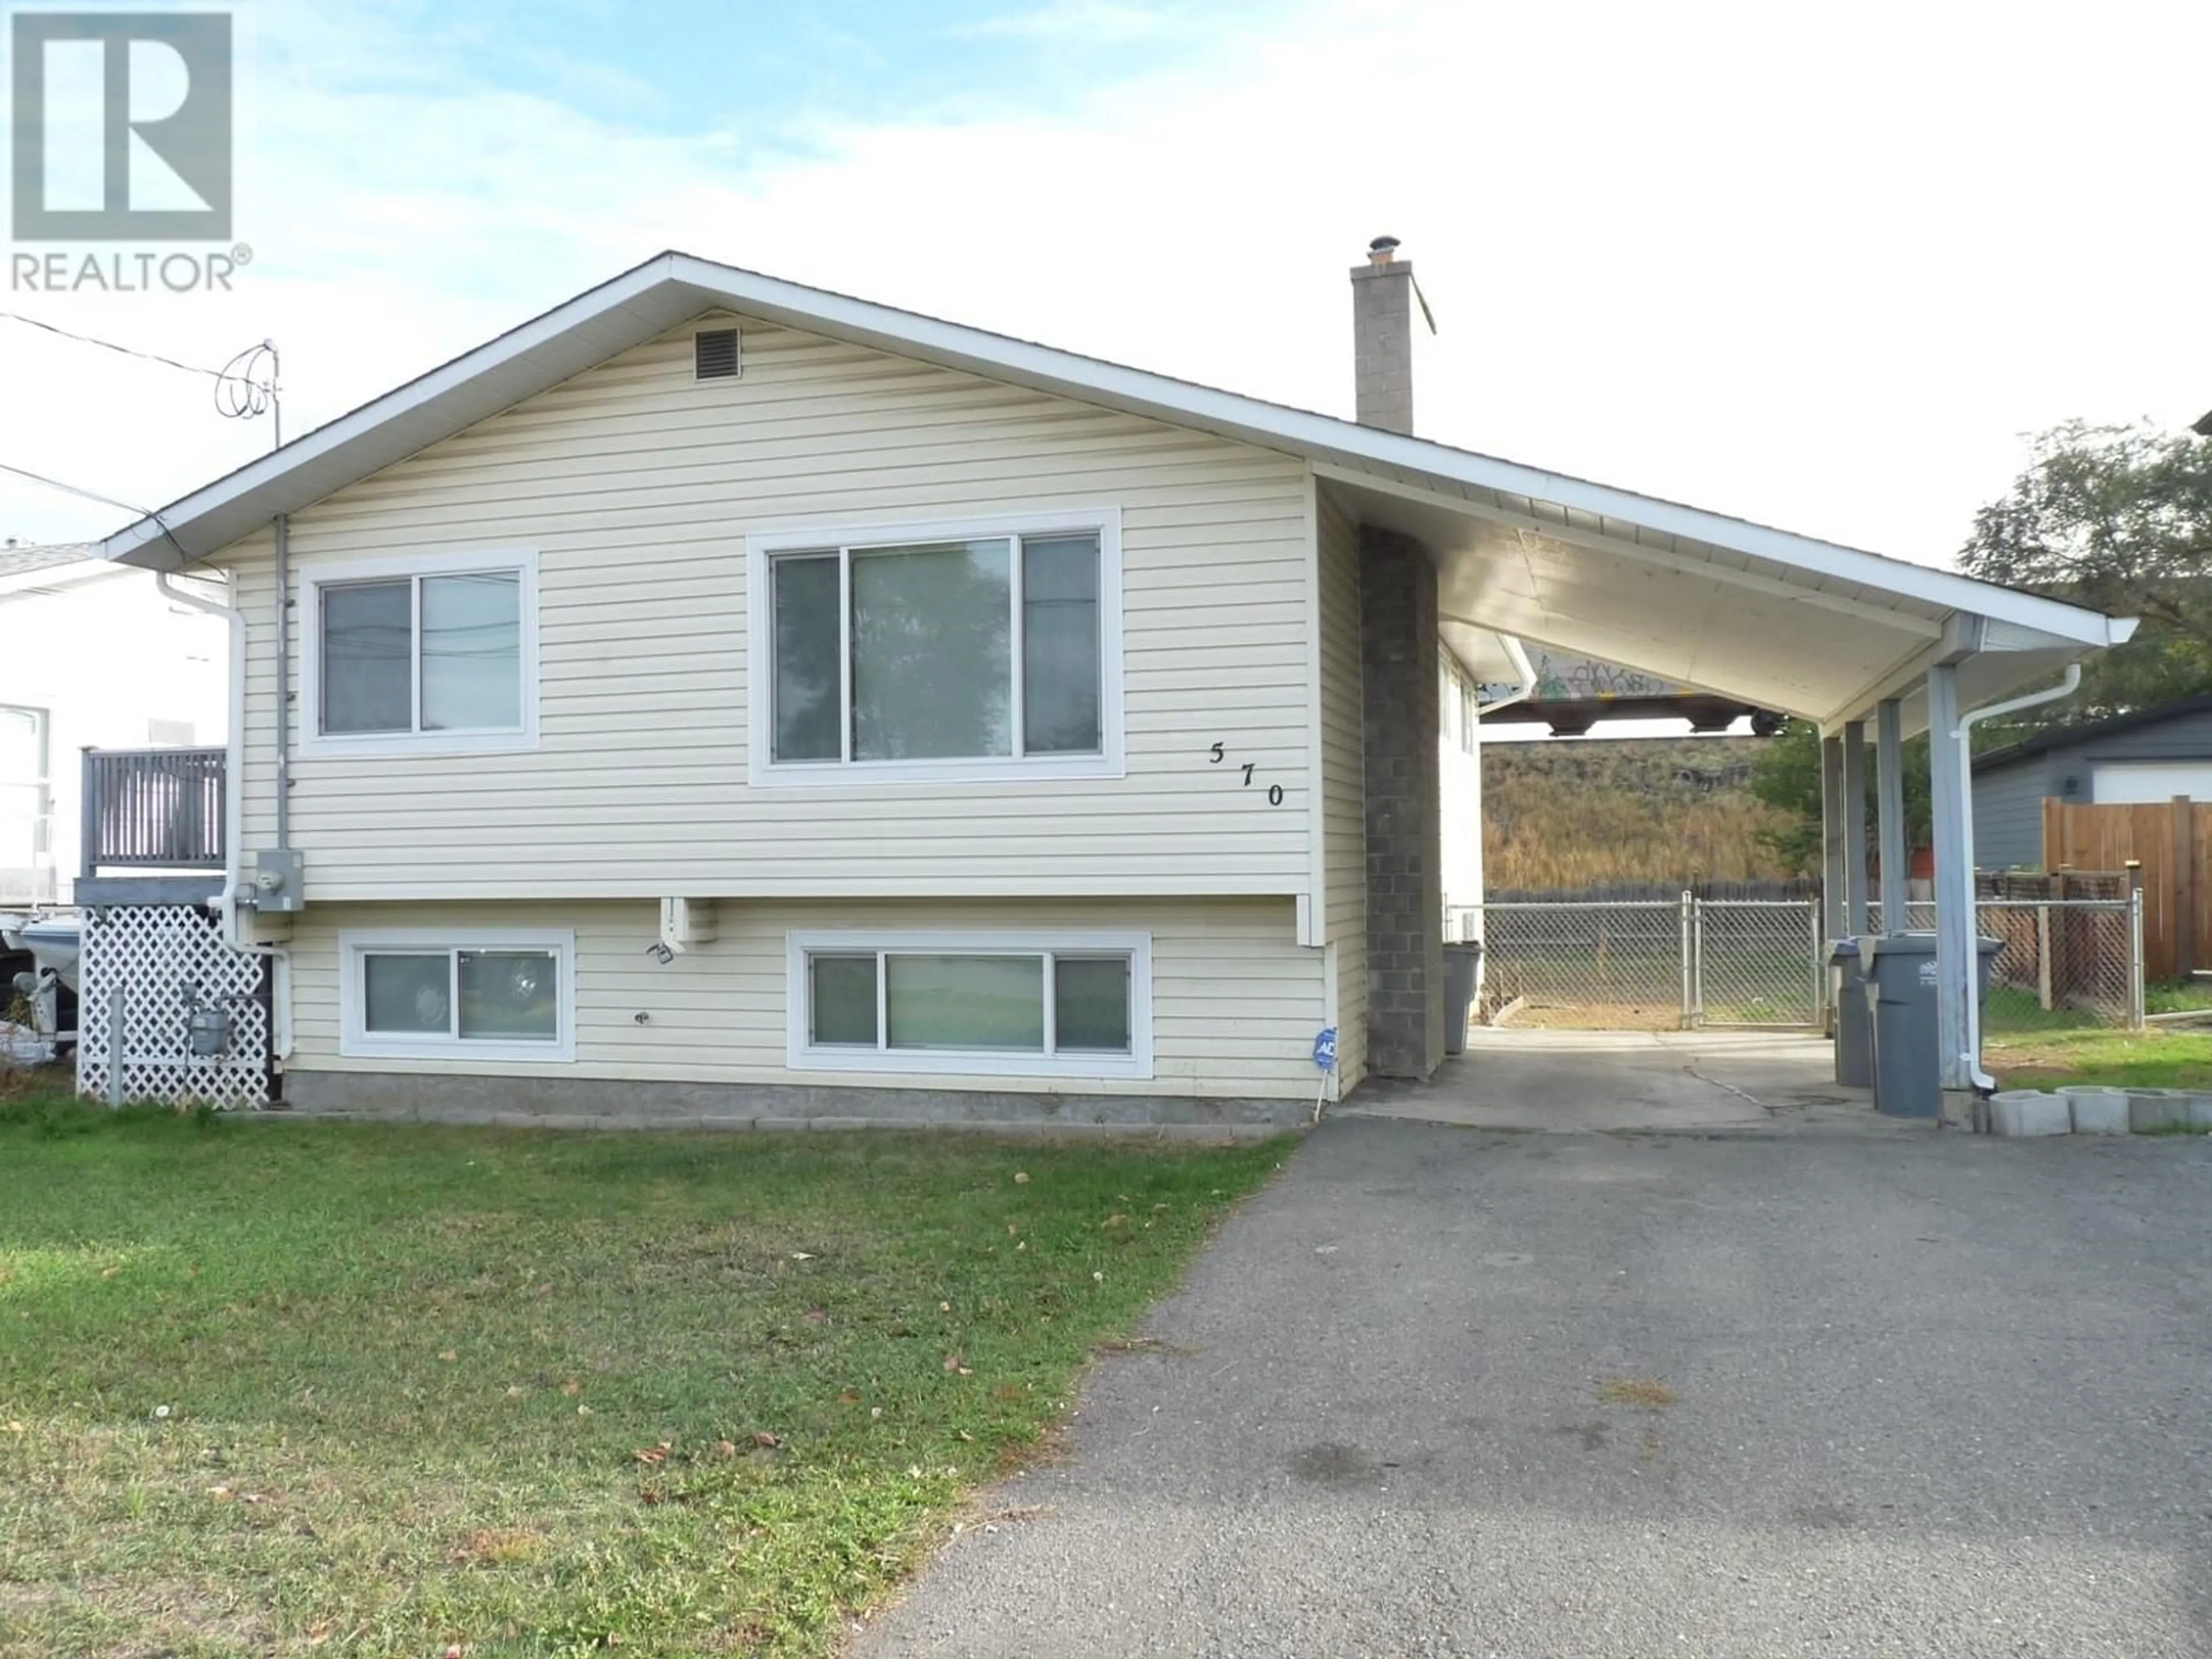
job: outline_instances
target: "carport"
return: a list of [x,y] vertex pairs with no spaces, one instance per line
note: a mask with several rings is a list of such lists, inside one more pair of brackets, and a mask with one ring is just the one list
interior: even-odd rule
[[[1824,739],[1825,930],[1830,938],[1869,931],[1864,817],[1843,805],[1863,799],[1872,727],[1883,915],[1902,915],[1906,860],[1901,742],[1929,732],[1942,1087],[1988,1087],[1978,1065],[1967,737],[1977,719],[2071,690],[2083,655],[2128,639],[2135,623],[1914,563],[1413,438],[1412,351],[1416,299],[1410,266],[1379,244],[1370,264],[1353,270],[1360,421],[1371,441],[1317,447],[1312,459],[1325,501],[1360,529],[1364,596],[1370,609],[1433,615],[1439,641],[1470,666],[1498,660],[1514,640],[1598,657],[1687,687],[1816,722]],[[1405,583],[1424,588],[1433,573],[1433,613],[1419,592],[1405,606]],[[1370,761],[1369,794],[1395,787]],[[1391,558],[1392,546],[1418,546],[1426,559]],[[1375,641],[1370,637],[1368,694],[1375,702]],[[1376,804],[1370,799],[1370,908]]]

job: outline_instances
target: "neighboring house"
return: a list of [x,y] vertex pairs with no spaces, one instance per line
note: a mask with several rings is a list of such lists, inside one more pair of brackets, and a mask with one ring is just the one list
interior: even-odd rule
[[1984,869],[2043,868],[2043,802],[2049,797],[2075,804],[2166,802],[2178,794],[2212,804],[2212,695],[2203,695],[2092,723],[2053,728],[1978,757],[1973,765],[1974,839],[1977,865]]
[[129,750],[223,744],[226,703],[223,626],[162,597],[150,574],[95,558],[85,547],[0,547],[0,909],[70,902],[81,832],[81,750],[90,746]]
[[671,1113],[732,1117],[1297,1122],[1312,1109],[1317,1034],[1337,1030],[1336,1094],[1371,1076],[1425,1077],[1443,1054],[1443,907],[1478,878],[1479,807],[1445,800],[1454,690],[1498,681],[1522,635],[1841,727],[1893,703],[1917,730],[1930,699],[1987,700],[2126,634],[2124,623],[1942,573],[1413,438],[1411,269],[1382,244],[1353,275],[1358,422],[1309,414],[690,258],[664,254],[118,532],[100,550],[229,608],[239,659],[226,866],[187,888],[103,880],[86,949],[87,1030],[100,1030],[102,953],[219,884],[218,917],[276,964],[269,994],[286,1097],[302,1108]]

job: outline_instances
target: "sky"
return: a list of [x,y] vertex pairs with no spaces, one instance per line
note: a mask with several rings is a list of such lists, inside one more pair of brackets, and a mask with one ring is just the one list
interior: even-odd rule
[[[1422,435],[1922,562],[1943,565],[2025,461],[2025,434],[2072,417],[2181,426],[2212,407],[2203,70],[2212,58],[2212,5],[2186,3],[1777,5],[1085,0],[667,3],[641,0],[273,0],[240,7],[238,239],[253,252],[229,295],[0,293],[0,309],[210,367],[265,338],[281,349],[285,432],[298,434],[667,246],[1328,413],[1351,412],[1349,269],[1376,234],[1401,237],[1439,324],[1414,395]],[[207,380],[0,321],[0,461],[135,507],[160,506],[269,447],[270,423],[218,417]],[[132,515],[0,472],[0,541],[94,538]]]

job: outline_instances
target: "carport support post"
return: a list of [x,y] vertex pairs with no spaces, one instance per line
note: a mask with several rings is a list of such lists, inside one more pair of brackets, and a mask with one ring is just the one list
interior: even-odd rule
[[1908,868],[1904,793],[1901,703],[1895,699],[1881,701],[1877,709],[1877,815],[1879,849],[1881,916],[1883,932],[1905,932]]
[[[1844,771],[1843,745],[1839,736],[1823,736],[1820,742],[1822,846],[1821,927],[1824,943],[1844,934],[1845,882],[1843,795]],[[1835,984],[1835,974],[1824,967],[1821,981],[1825,988],[1823,1022],[1832,1036]]]
[[1844,935],[1861,937],[1868,932],[1868,884],[1867,881],[1865,735],[1863,721],[1848,722],[1843,732],[1843,776],[1842,796],[1844,841]]
[[1965,1091],[1972,1088],[1972,1071],[1978,1057],[1968,1052],[1969,1000],[1975,994],[1978,968],[1972,852],[1967,843],[1964,773],[1956,667],[1939,663],[1929,669],[1928,685],[1935,892],[1936,915],[1937,1027],[1940,1087],[1946,1091]]

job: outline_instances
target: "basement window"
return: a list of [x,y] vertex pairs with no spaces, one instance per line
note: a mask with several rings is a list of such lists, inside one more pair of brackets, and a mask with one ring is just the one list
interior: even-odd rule
[[788,936],[789,1063],[793,1068],[978,1074],[1150,1078],[1150,936],[1139,934],[998,934],[963,931],[940,933],[829,933]]
[[562,930],[507,930],[454,935],[376,929],[340,933],[341,1054],[364,1057],[565,1061],[573,1060],[573,933]]

